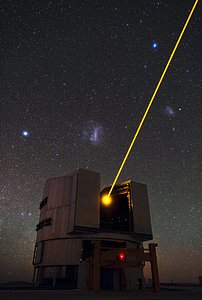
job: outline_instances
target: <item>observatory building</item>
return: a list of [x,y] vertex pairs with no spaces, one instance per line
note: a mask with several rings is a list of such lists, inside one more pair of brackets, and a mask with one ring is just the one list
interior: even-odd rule
[[87,170],[81,169],[67,176],[52,178],[45,183],[43,198],[40,204],[40,215],[39,222],[36,226],[37,235],[33,259],[34,270],[33,279],[33,287],[49,287],[99,291],[100,289],[123,290],[144,289],[145,283],[143,269],[146,261],[150,262],[152,271],[154,290],[158,292],[159,286],[158,273],[155,248],[158,244],[150,244],[148,249],[143,249],[143,242],[152,239],[152,232],[146,184],[129,181],[115,185],[110,198],[107,197],[110,187],[105,188],[100,193],[100,174]]

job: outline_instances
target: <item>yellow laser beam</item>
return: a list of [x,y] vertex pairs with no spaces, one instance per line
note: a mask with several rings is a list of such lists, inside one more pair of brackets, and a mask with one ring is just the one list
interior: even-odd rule
[[120,167],[109,191],[108,196],[110,196],[113,189],[124,166],[126,161],[135,142],[143,124],[146,117],[153,102],[161,84],[167,71],[175,53],[181,40],[189,22],[194,11],[199,0],[196,0],[192,8],[186,21],[180,34],[173,50],[169,58],[162,74],[155,89],[153,94],[151,98],[144,114],[141,120],[136,132],[128,149]]

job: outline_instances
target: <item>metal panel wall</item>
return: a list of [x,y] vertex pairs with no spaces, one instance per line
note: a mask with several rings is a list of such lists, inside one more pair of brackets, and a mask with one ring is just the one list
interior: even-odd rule
[[69,206],[65,206],[63,207],[62,207],[54,209],[54,214],[52,224],[52,238],[64,238],[66,237],[68,222],[68,218]]
[[81,253],[81,240],[75,239],[54,239],[56,240],[52,240],[46,241],[44,242],[43,257],[43,265],[79,265],[80,261]]
[[76,212],[75,221],[75,225],[80,226],[96,228],[99,228],[99,217],[100,211],[99,207],[100,189],[100,174],[98,173],[80,169],[79,170],[78,186],[77,195]]
[[76,203],[77,191],[78,179],[78,175],[77,173],[73,175],[72,176],[72,182],[71,195],[69,204],[68,221],[67,233],[69,233],[73,231],[74,230],[75,216]]
[[[48,197],[47,204],[41,210],[40,218],[39,222],[43,221],[45,218],[52,217],[52,228],[51,237],[65,237],[67,233],[73,232],[75,226],[81,226],[86,227],[99,228],[99,208],[100,186],[100,174],[95,172],[79,169],[78,171],[68,176],[53,178],[48,180],[45,185],[43,196]],[[44,229],[47,233],[47,229],[42,228],[38,232],[37,241],[47,237],[47,234],[43,234]],[[50,238],[49,234],[48,238]]]
[[63,177],[52,178],[51,180],[51,183],[49,192],[48,197],[48,209],[51,208],[55,208],[57,207],[69,205],[71,194],[71,190],[72,180],[71,176],[65,176]]
[[149,235],[153,236],[152,235],[152,230],[150,216],[149,206],[147,190],[147,186],[144,184],[142,184],[131,181],[130,183],[131,189],[131,196],[133,207],[134,232],[137,233]]

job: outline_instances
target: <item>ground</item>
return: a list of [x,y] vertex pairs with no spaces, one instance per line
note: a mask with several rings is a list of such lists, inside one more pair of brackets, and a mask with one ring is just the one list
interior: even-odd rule
[[56,290],[0,290],[0,300],[57,300],[92,300],[96,299],[114,300],[175,300],[202,300],[202,287],[196,288],[189,288],[167,289],[163,289],[158,293],[154,293],[150,290],[143,291],[127,292],[102,292],[99,294],[78,291]]

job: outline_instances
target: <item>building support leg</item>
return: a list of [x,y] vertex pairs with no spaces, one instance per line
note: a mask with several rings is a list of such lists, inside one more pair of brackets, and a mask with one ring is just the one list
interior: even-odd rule
[[35,282],[36,270],[38,268],[34,267],[34,271],[32,281],[32,287],[34,287],[35,286]]
[[101,292],[100,291],[100,241],[92,241],[93,245],[94,243],[94,248],[93,265],[93,291],[97,293]]
[[39,266],[41,267],[37,267],[37,274],[35,282],[35,286],[38,287],[43,283],[43,267]]
[[93,260],[91,257],[89,260],[89,274],[88,285],[88,289],[91,290],[93,289]]
[[53,279],[52,287],[55,288],[56,284],[56,278],[57,266],[54,266],[54,270]]
[[159,292],[160,290],[159,276],[158,269],[156,253],[156,250],[157,244],[151,244],[153,243],[149,244],[149,248],[151,260],[150,262],[151,264],[151,268],[153,283],[153,291],[155,292]]
[[125,269],[123,268],[120,269],[121,281],[121,289],[122,291],[126,290],[126,282],[125,273]]

